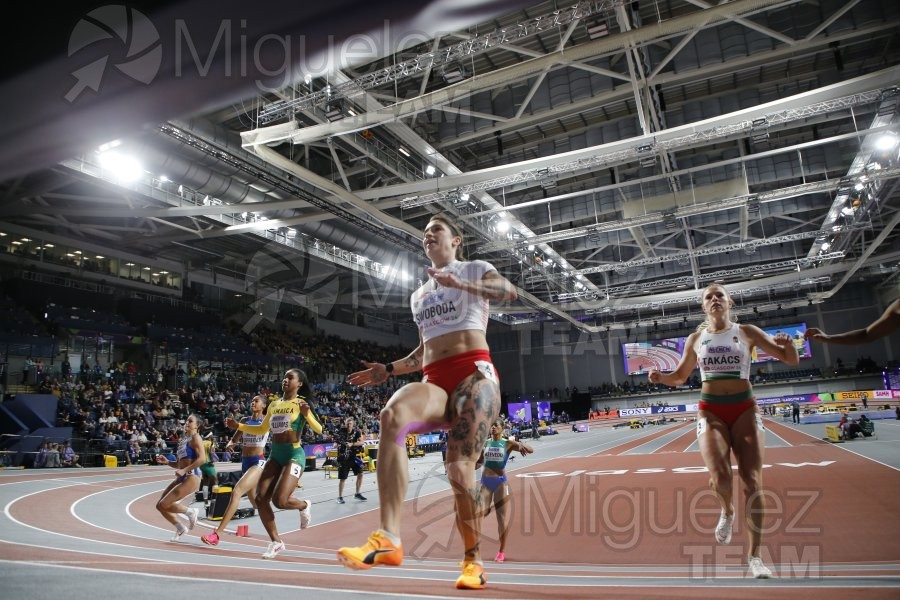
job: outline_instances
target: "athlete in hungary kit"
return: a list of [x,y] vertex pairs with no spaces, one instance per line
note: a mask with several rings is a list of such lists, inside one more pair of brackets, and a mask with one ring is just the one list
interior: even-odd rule
[[[238,430],[234,434],[226,446],[226,450],[230,450],[239,439],[241,444],[242,470],[242,476],[235,485],[230,497],[229,502],[217,527],[208,534],[201,536],[201,540],[208,545],[218,545],[220,535],[225,531],[236,511],[242,496],[246,493],[253,509],[257,508],[256,488],[265,464],[264,449],[269,437],[268,430],[261,434],[255,434]],[[266,397],[258,395],[251,400],[251,415],[243,418],[240,422],[253,426],[261,426],[264,421],[263,411],[266,406]]]
[[285,547],[277,530],[272,504],[281,509],[297,509],[300,514],[300,528],[305,530],[311,520],[310,501],[297,499],[293,495],[305,466],[306,459],[301,440],[302,431],[306,423],[317,433],[321,433],[322,428],[306,399],[313,396],[306,374],[298,369],[291,369],[286,372],[282,382],[283,398],[270,403],[261,424],[253,425],[246,422],[240,423],[231,418],[226,419],[226,427],[257,435],[271,431],[272,443],[269,458],[265,463],[257,487],[257,506],[260,518],[271,540],[262,558],[275,558]]
[[732,500],[733,476],[731,465],[731,451],[735,455],[745,494],[745,519],[750,540],[749,567],[754,578],[769,578],[772,574],[760,558],[761,533],[764,519],[764,496],[762,492],[762,475],[764,432],[749,379],[751,355],[755,346],[787,364],[798,365],[799,357],[790,335],[781,333],[771,336],[754,325],[733,323],[730,313],[734,303],[723,286],[715,284],[705,289],[702,296],[702,306],[707,318],[687,339],[683,356],[673,373],[664,374],[653,368],[649,373],[650,382],[673,386],[681,385],[699,364],[702,383],[697,425],[697,433],[700,451],[710,475],[710,485],[717,495],[723,509],[715,531],[715,539],[724,545],[731,541],[734,512]]
[[400,515],[408,483],[408,459],[404,442],[406,434],[449,428],[447,445],[446,468],[455,497],[456,523],[464,543],[462,573],[456,583],[456,588],[479,589],[486,584],[479,547],[482,515],[478,482],[475,477],[475,465],[491,424],[499,413],[500,397],[499,382],[491,360],[485,334],[488,318],[488,301],[515,300],[516,289],[487,262],[462,260],[462,232],[445,217],[435,216],[428,222],[423,235],[423,247],[433,266],[427,269],[429,280],[411,295],[411,309],[420,334],[420,345],[405,358],[388,364],[363,362],[367,370],[351,374],[349,380],[352,385],[365,386],[383,384],[391,373],[398,375],[423,370],[423,381],[405,384],[392,396],[381,413],[377,479],[380,498],[380,526],[363,546],[340,548],[338,559],[349,568],[366,569],[376,565],[400,565],[403,554],[400,538]]
[[496,511],[500,542],[499,550],[495,558],[495,562],[505,562],[505,550],[509,525],[509,517],[507,508],[510,495],[505,469],[511,452],[519,451],[523,456],[533,453],[533,448],[521,442],[503,438],[503,423],[498,419],[491,425],[490,437],[485,444],[479,462],[484,467],[481,479],[481,502],[485,508],[485,514],[489,513],[493,505]]

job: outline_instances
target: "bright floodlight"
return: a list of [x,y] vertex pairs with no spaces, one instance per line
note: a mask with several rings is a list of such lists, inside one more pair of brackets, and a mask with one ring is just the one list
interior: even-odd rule
[[101,167],[108,171],[117,179],[125,181],[133,181],[137,179],[141,176],[143,171],[139,162],[133,158],[114,151],[100,152],[99,159]]
[[510,224],[507,220],[502,220],[497,223],[497,224],[496,228],[499,233],[506,233],[510,228]]
[[900,141],[894,132],[886,132],[878,138],[875,143],[876,150],[881,151],[889,151],[896,147]]
[[434,166],[430,164],[426,166],[425,173],[430,176],[434,174],[436,170]]

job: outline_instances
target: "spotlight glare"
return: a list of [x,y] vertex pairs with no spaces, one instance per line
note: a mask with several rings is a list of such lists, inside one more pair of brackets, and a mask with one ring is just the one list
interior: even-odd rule
[[900,141],[894,132],[886,132],[875,141],[875,148],[879,151],[889,151],[896,147]]

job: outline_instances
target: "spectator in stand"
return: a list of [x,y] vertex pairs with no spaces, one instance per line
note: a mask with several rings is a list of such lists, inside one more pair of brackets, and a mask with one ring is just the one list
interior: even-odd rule
[[69,361],[68,353],[65,353],[62,361],[60,367],[61,376],[64,383],[68,383],[71,373],[71,365]]
[[49,442],[43,442],[40,446],[38,451],[35,455],[33,462],[33,468],[42,468],[46,466],[47,461],[47,457],[49,450]]
[[36,382],[39,386],[43,382],[44,372],[44,364],[42,358],[38,358],[34,363]]
[[136,438],[129,440],[128,446],[126,450],[126,461],[128,466],[136,465],[140,458],[141,453],[141,449],[139,443]]
[[343,427],[334,435],[337,448],[339,491],[338,504],[345,504],[343,496],[345,484],[351,469],[356,477],[355,494],[354,498],[361,501],[367,501],[366,497],[361,494],[363,475],[362,462],[357,455],[364,446],[361,432],[356,428],[353,417],[346,417],[343,422]]
[[880,317],[865,328],[834,334],[828,334],[818,328],[808,328],[804,335],[806,339],[824,343],[848,345],[865,344],[881,338],[893,333],[900,325],[900,298],[892,302]]
[[35,364],[31,355],[28,355],[23,365],[22,378],[21,385],[28,385],[31,371],[34,369],[34,364]]
[[47,447],[47,454],[45,467],[49,468],[59,468],[61,465],[60,452],[59,445],[55,443],[50,443]]
[[780,332],[774,338],[754,325],[741,325],[731,320],[732,299],[723,285],[714,284],[707,287],[701,295],[702,308],[707,318],[686,340],[682,358],[674,371],[666,375],[653,368],[649,373],[649,381],[672,386],[681,385],[699,364],[702,382],[698,413],[697,434],[700,450],[710,476],[710,485],[717,495],[723,511],[714,532],[716,541],[722,544],[730,543],[734,518],[732,452],[735,456],[746,499],[745,514],[750,542],[748,558],[750,572],[754,578],[769,578],[772,574],[762,561],[760,551],[765,508],[762,481],[764,429],[749,380],[751,358],[756,347],[787,364],[799,364],[799,357],[790,335]]

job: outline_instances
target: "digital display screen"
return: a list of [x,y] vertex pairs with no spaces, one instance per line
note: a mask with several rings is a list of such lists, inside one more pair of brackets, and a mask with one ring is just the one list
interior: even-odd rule
[[543,420],[549,422],[551,417],[551,413],[550,402],[546,401],[538,401],[537,406],[538,420]]
[[510,403],[508,406],[508,414],[511,421],[518,423],[528,422],[532,420],[532,412],[530,403],[524,402],[526,403]]
[[627,343],[623,345],[623,354],[626,374],[630,375],[645,374],[652,368],[667,372],[675,369],[683,353],[685,338],[679,337],[645,342]]
[[[809,341],[804,339],[804,335],[807,328],[806,323],[800,323],[775,327],[768,327],[762,328],[765,332],[774,337],[777,333],[782,332],[787,333],[792,337],[794,345],[797,350],[800,359],[810,358],[812,354]],[[754,348],[752,362],[757,363],[778,360],[759,348]]]

